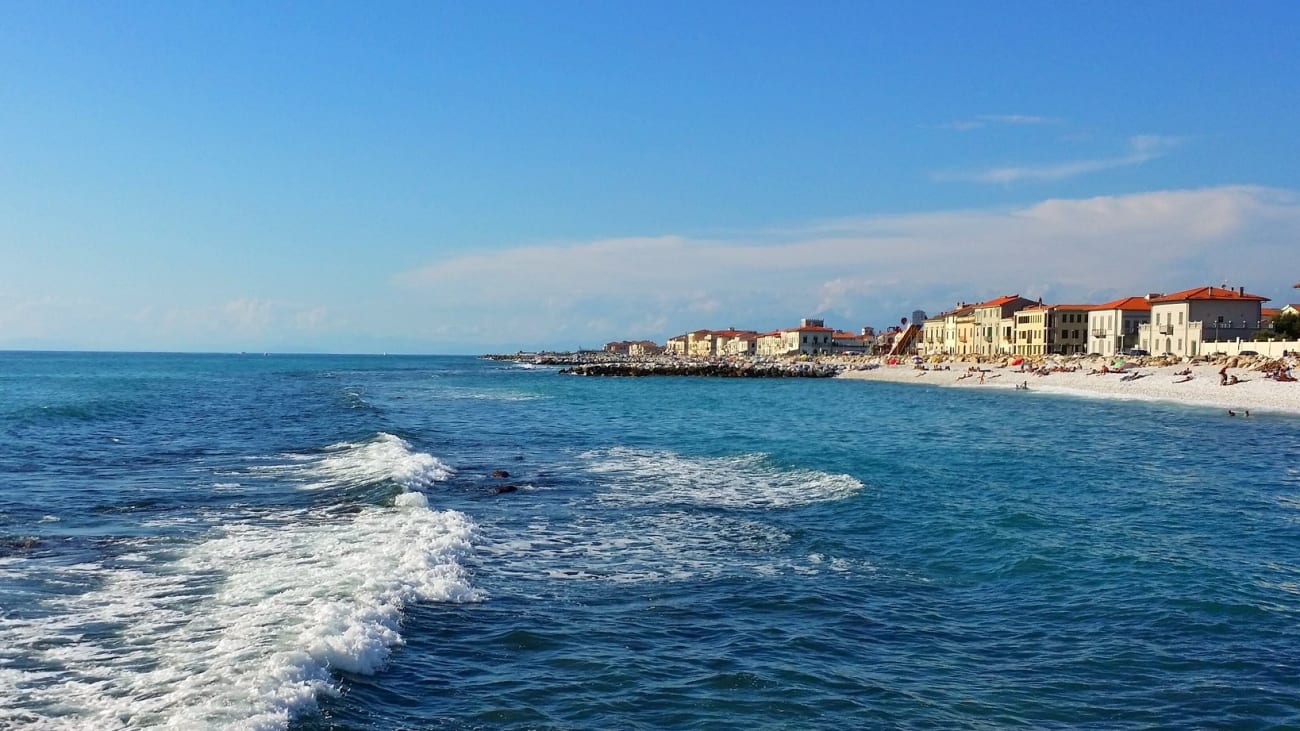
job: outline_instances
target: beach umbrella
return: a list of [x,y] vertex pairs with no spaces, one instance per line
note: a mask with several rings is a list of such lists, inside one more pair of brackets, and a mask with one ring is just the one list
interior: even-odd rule
[[1016,357],[1010,361],[1009,366],[1016,366],[1021,365],[1025,360],[1021,357]]

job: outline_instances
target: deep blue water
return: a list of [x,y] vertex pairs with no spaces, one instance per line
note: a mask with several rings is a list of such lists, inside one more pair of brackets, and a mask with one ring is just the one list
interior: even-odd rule
[[1213,409],[835,380],[586,379],[469,358],[0,353],[0,728],[581,729],[634,728],[1258,728],[1300,725],[1300,418],[1228,419]]

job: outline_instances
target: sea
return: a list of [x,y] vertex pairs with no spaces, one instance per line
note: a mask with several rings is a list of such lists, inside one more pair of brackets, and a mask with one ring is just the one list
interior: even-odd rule
[[526,729],[1165,728],[1250,729],[1300,727],[1300,418],[1275,414],[1230,417],[1216,408],[833,379],[581,378],[546,368],[466,357],[1,352],[0,357],[0,729]]

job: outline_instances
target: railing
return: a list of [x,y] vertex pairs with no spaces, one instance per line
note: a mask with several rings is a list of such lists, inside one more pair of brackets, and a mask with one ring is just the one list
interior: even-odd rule
[[1101,338],[1105,337],[1109,334],[1109,330],[1105,328],[1095,328],[1091,330],[1092,337]]
[[1173,325],[1169,324],[1158,326],[1158,333],[1165,335],[1173,335]]

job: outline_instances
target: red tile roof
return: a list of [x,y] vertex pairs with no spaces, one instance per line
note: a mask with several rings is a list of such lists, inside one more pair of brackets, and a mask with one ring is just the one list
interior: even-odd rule
[[1265,317],[1278,317],[1281,313],[1281,308],[1261,308],[1261,315]]
[[978,308],[1001,306],[1008,304],[1020,298],[1020,294],[1014,294],[1012,295],[1007,295],[972,306]]
[[1151,303],[1162,303],[1195,300],[1216,300],[1269,301],[1268,298],[1252,294],[1239,292],[1235,290],[1208,286],[1189,289],[1153,298]]
[[1090,309],[1099,310],[1149,311],[1151,308],[1151,304],[1145,297],[1139,297],[1133,296],[1115,300],[1102,304],[1094,306]]

